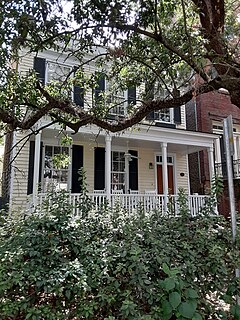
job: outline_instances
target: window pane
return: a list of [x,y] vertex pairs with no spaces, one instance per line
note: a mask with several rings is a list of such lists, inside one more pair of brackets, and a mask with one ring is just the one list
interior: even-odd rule
[[49,62],[48,63],[48,82],[53,81],[57,81],[61,82],[65,80],[66,76],[70,73],[70,67],[55,63]]
[[52,146],[45,146],[45,155],[50,156],[52,156]]
[[54,155],[62,153],[61,152],[61,147],[59,146],[55,146],[54,149]]
[[43,192],[46,192],[48,190],[57,189],[55,190],[63,189],[67,190],[69,174],[69,169],[65,167],[60,169],[61,168],[54,168],[53,157],[58,155],[61,154],[69,155],[69,147],[53,146],[45,146],[45,155],[43,171]]
[[112,154],[112,174],[111,176],[112,186],[111,186],[113,190],[122,190],[124,189],[125,181],[125,161],[124,152],[113,151]]
[[69,148],[67,147],[62,147],[62,153],[68,155],[69,153]]
[[108,102],[111,108],[110,107],[109,113],[113,115],[125,115],[126,113],[125,93],[125,91],[118,88],[116,83],[113,82],[115,81],[108,80],[106,84],[106,92],[108,96]]

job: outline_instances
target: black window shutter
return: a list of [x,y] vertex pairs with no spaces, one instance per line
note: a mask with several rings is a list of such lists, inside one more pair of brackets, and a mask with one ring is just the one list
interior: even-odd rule
[[80,170],[83,166],[83,146],[77,145],[73,145],[72,148],[72,181],[71,192],[74,193],[80,193],[82,190],[82,183],[79,174],[79,168]]
[[[35,141],[30,141],[29,156],[28,174],[28,181],[27,190],[27,194],[32,194],[33,192],[33,185],[34,169],[34,165],[35,147]],[[39,182],[41,182],[42,164],[42,153],[43,143],[41,142],[40,156],[39,171]]]
[[[155,82],[150,82],[152,83],[146,82],[145,87],[145,99],[148,100],[153,100],[154,98],[154,88]],[[153,111],[149,113],[146,117],[147,120],[155,120],[155,115],[154,111]]]
[[136,87],[131,87],[129,88],[128,89],[128,104],[130,104],[135,105],[136,103]]
[[138,157],[138,152],[134,150],[130,150],[128,151],[131,155],[136,156],[130,161],[129,162],[129,189],[134,190],[138,190],[138,158],[134,158],[137,157]]
[[220,139],[220,146],[221,158],[222,162],[226,162],[226,157],[224,143],[223,136],[221,136]]
[[79,86],[74,86],[74,100],[75,104],[82,108],[84,107],[84,89]]
[[97,147],[96,147],[94,151],[94,189],[97,190],[101,190],[105,189],[105,148]]
[[[224,142],[223,136],[221,136],[220,139],[220,143],[221,159],[221,164],[223,177],[226,178],[227,176],[227,172],[226,157]],[[232,168],[234,168],[233,165]],[[233,174],[234,176],[234,173]]]
[[42,178],[42,171],[43,157],[43,142],[41,142],[40,149],[40,156],[39,171],[39,182],[41,182]]
[[39,80],[44,84],[45,84],[45,80],[46,64],[46,60],[42,58],[36,57],[34,57],[34,69],[37,73]]
[[101,74],[98,79],[97,85],[95,89],[94,89],[95,105],[96,106],[97,106],[99,101],[100,103],[102,99],[101,94],[102,93],[105,91],[105,75],[103,74]]
[[34,165],[34,161],[35,145],[35,141],[30,141],[29,156],[28,173],[28,178],[27,193],[28,195],[33,193],[33,183]]
[[177,124],[181,124],[181,107],[175,107],[174,110],[174,122]]

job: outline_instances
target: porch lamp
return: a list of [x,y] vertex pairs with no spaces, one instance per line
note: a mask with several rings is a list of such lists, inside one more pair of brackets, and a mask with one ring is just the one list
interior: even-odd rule
[[149,169],[153,169],[153,163],[151,162],[149,162]]

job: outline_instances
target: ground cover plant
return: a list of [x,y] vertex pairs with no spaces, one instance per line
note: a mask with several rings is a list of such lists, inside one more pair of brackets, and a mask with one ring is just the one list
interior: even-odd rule
[[72,208],[69,204],[67,194],[49,194],[50,199],[42,209],[35,214],[2,223],[0,233],[0,318],[4,320],[17,319],[43,320],[80,319],[95,319],[102,320],[127,319],[131,320],[172,319],[240,319],[240,313],[235,300],[236,294],[240,295],[239,282],[235,277],[235,270],[240,261],[238,248],[232,246],[230,223],[221,217],[208,217],[190,218],[186,206],[182,203],[179,217],[161,216],[158,211],[146,216],[140,210],[137,214],[129,216],[120,208],[111,209],[107,206],[98,211],[93,210],[90,200],[83,196],[82,203],[79,207],[80,215],[77,217],[72,215]]

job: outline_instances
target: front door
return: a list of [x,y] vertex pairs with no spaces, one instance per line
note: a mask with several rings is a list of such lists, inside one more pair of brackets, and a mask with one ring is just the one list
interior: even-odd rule
[[[173,169],[173,165],[169,165],[167,166],[168,176],[168,193],[170,194],[174,194],[174,184]],[[163,181],[162,170],[162,166],[163,165],[159,164],[157,166],[157,180],[158,194],[163,194]]]

